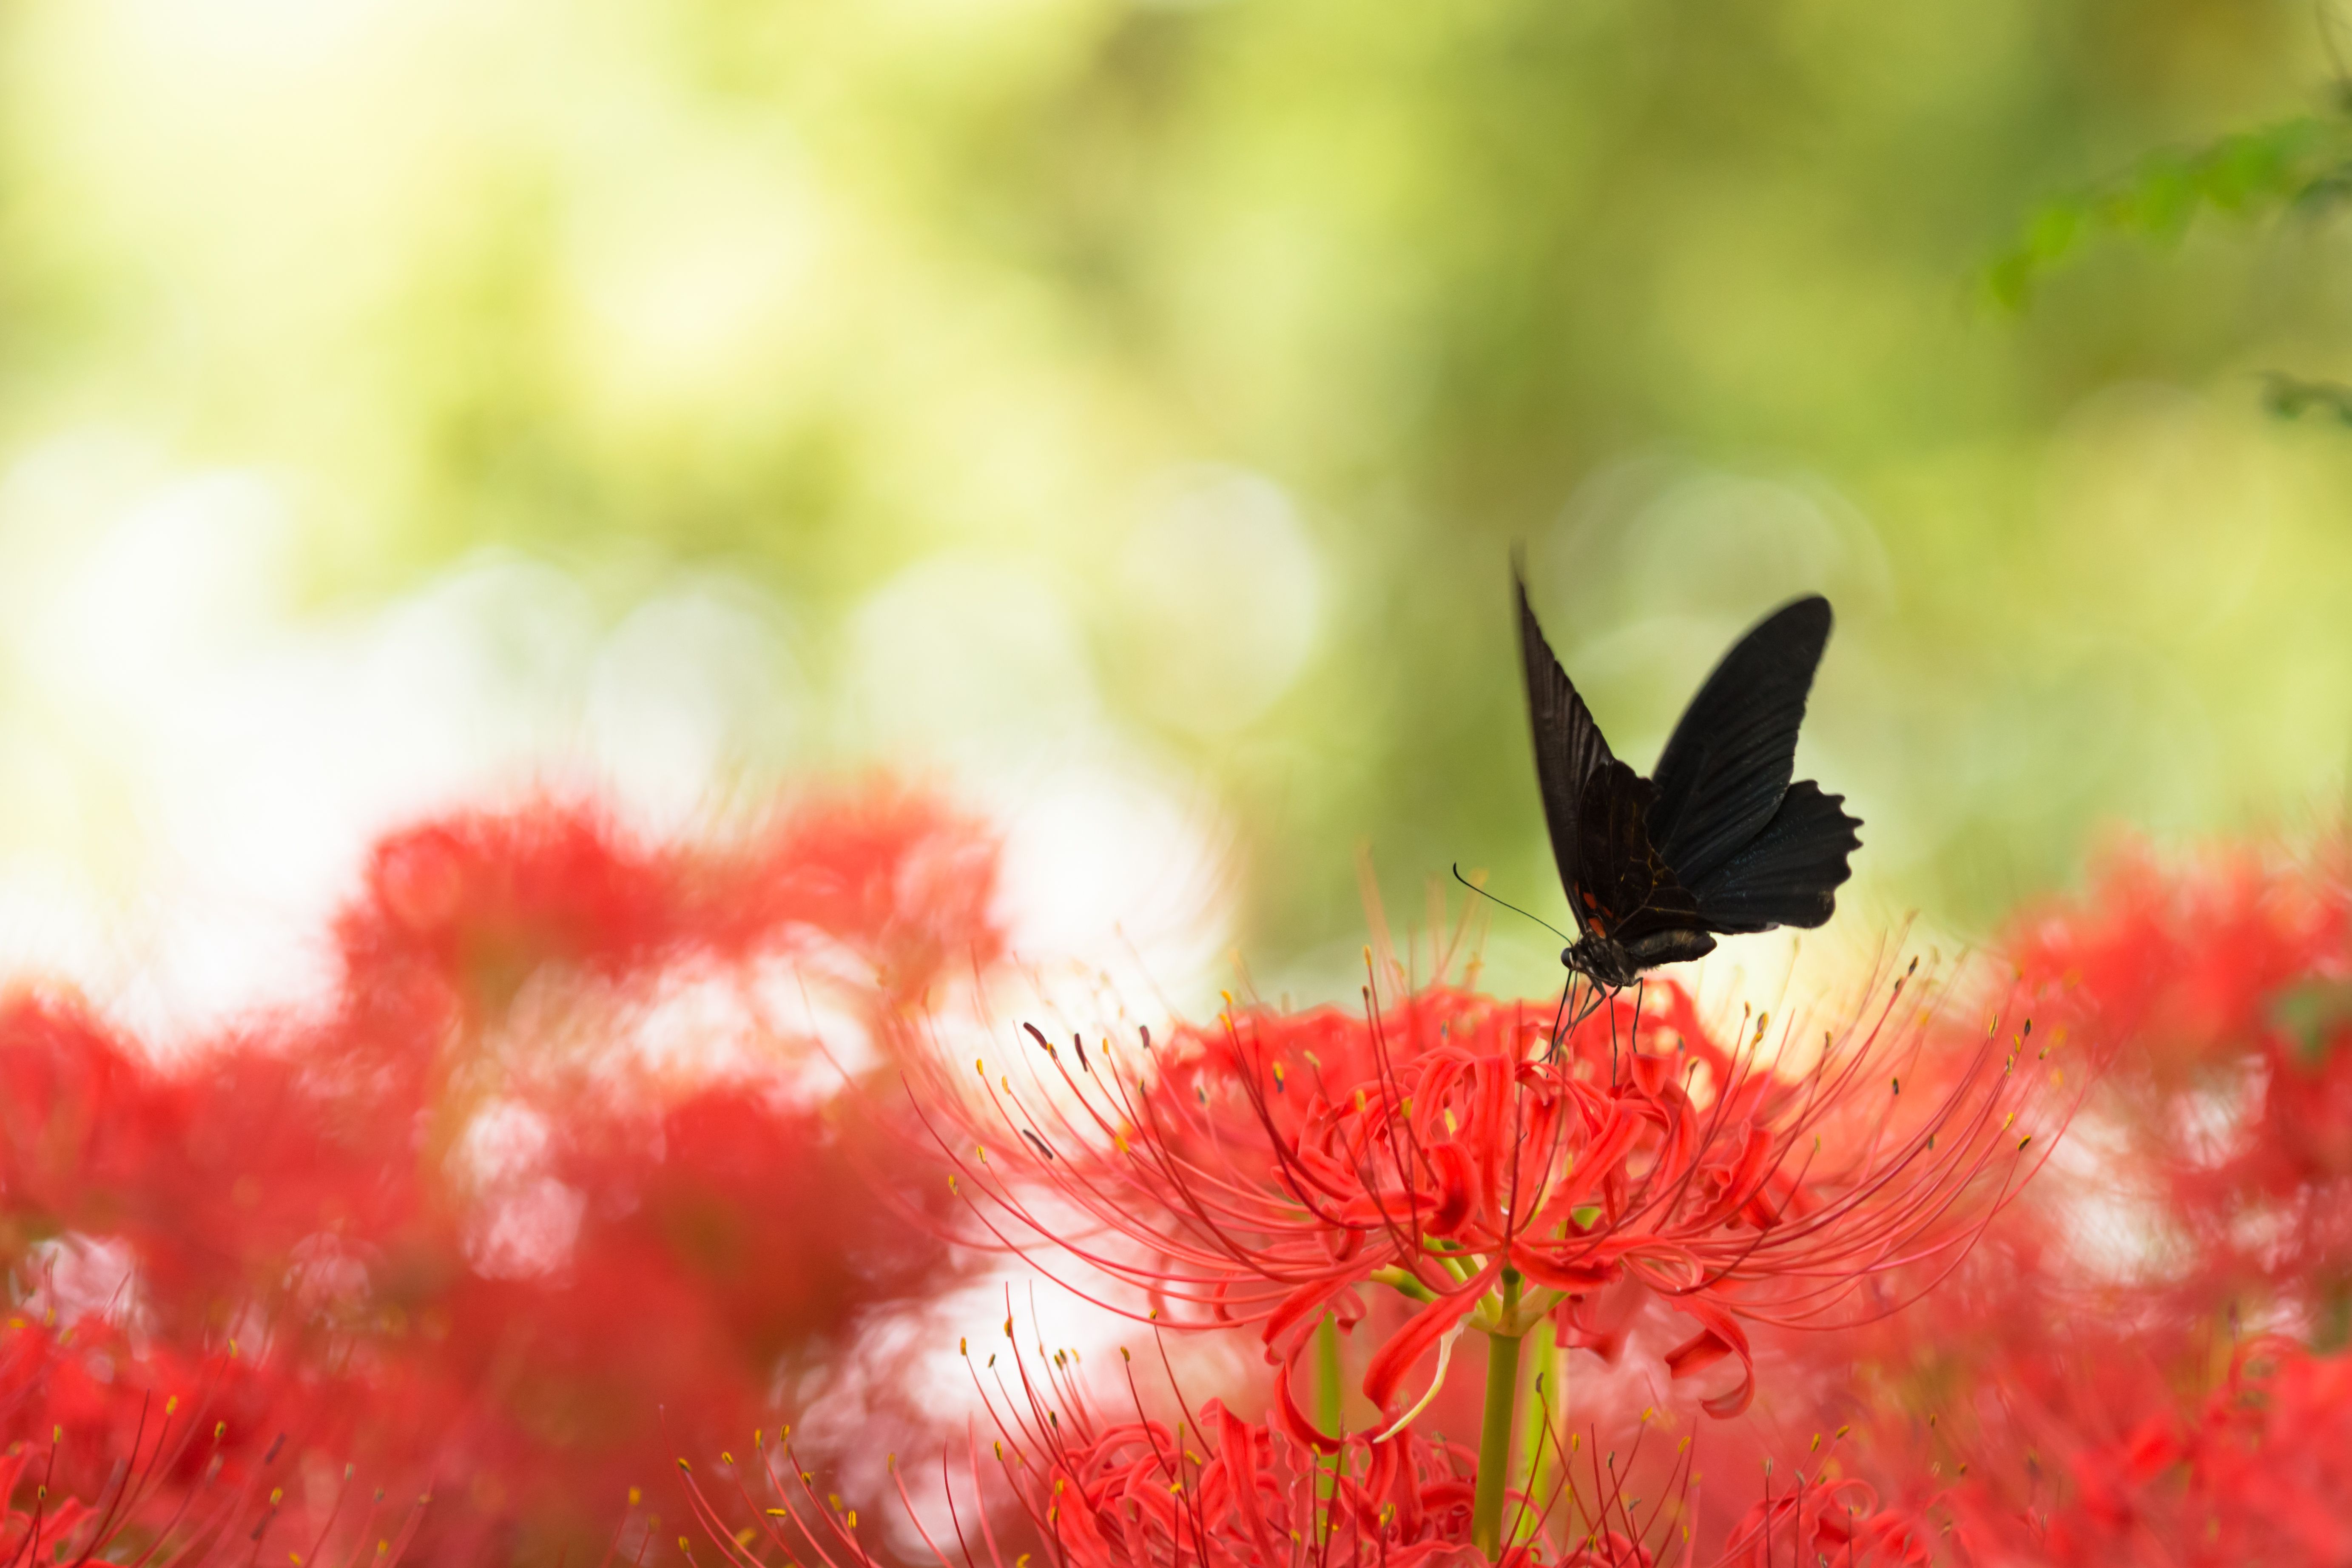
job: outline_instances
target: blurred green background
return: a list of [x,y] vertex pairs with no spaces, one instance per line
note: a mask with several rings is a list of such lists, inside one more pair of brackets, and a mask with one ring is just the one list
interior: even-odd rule
[[[1119,0],[0,0],[0,604],[10,616],[0,712],[0,895],[20,951],[72,965],[172,868],[310,857],[256,897],[348,874],[341,824],[373,825],[589,737],[614,767],[682,756],[667,788],[694,798],[879,757],[991,787],[1055,758],[1093,758],[1145,805],[1088,817],[1031,890],[1082,927],[1146,895],[1150,865],[1089,904],[1090,859],[1172,821],[1162,853],[1223,903],[1200,941],[1271,974],[1331,975],[1362,935],[1357,846],[1405,908],[1455,858],[1556,918],[1506,616],[1507,552],[1522,541],[1551,637],[1622,752],[1645,766],[1685,696],[1736,631],[1789,593],[1822,587],[1841,614],[1800,760],[1867,819],[1847,923],[1877,930],[1910,906],[1963,934],[2072,875],[2108,823],[2168,835],[2331,816],[2352,740],[2352,428],[2265,411],[2262,373],[2352,373],[2347,222],[2321,210],[2200,213],[2170,242],[2089,238],[2016,310],[1992,302],[1983,271],[2045,203],[2228,132],[2329,110],[2328,16],[2273,0],[1764,0],[1123,3]],[[1540,984],[1551,942],[1496,928],[1497,959]],[[444,670],[430,650],[457,601],[472,654]],[[415,715],[490,680],[456,731]],[[359,804],[316,822],[331,773]],[[57,937],[62,899],[88,940]]]

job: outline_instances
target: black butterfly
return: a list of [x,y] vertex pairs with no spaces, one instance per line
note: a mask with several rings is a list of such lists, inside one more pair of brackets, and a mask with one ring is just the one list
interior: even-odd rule
[[1604,987],[1622,987],[1649,967],[1697,958],[1715,948],[1715,935],[1760,931],[1780,925],[1817,928],[1830,918],[1861,824],[1811,780],[1790,784],[1795,746],[1811,685],[1832,624],[1831,605],[1818,595],[1790,602],[1751,628],[1726,655],[1689,704],[1648,780],[1617,759],[1542,635],[1521,581],[1517,585],[1521,639],[1539,783],[1552,846],[1580,935],[1561,961]]

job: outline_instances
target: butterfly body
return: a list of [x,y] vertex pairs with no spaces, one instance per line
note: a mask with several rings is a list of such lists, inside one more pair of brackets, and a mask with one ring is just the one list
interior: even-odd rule
[[1822,925],[1834,909],[1834,889],[1846,879],[1860,823],[1811,781],[1791,782],[1796,735],[1832,621],[1829,604],[1818,596],[1795,600],[1757,625],[1726,655],[1686,710],[1649,779],[1617,759],[1544,638],[1521,584],[1518,592],[1521,640],[1538,776],[1551,840],[1580,934],[1561,961],[1604,987],[1625,986],[1649,967],[1695,959],[1713,950],[1717,935]]

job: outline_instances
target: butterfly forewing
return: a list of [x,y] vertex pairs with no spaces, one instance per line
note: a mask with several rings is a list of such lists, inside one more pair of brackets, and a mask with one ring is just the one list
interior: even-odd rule
[[1679,720],[1654,772],[1657,796],[1649,819],[1650,837],[1682,883],[1696,889],[1705,886],[1773,822],[1791,777],[1796,743],[1811,683],[1833,622],[1828,600],[1816,595],[1793,601],[1759,623],[1725,655]]
[[1562,879],[1581,930],[1590,930],[1590,912],[1576,894],[1583,881],[1580,861],[1582,805],[1590,781],[1615,761],[1595,721],[1546,641],[1534,616],[1523,581],[1517,584],[1520,637],[1538,780],[1549,837]]

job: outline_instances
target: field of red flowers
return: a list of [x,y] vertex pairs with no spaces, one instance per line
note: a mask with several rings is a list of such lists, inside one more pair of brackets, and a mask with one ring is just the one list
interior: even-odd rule
[[[1783,1017],[1659,981],[1610,996],[1490,998],[1464,983],[1460,937],[1431,936],[1418,984],[1369,952],[1360,994],[1295,1011],[1245,998],[1160,1033],[1036,997],[994,921],[997,852],[983,826],[922,795],[875,785],[804,798],[721,842],[644,844],[576,802],[448,816],[387,837],[334,930],[341,976],[331,1005],[250,1016],[215,1037],[162,1051],[67,990],[19,980],[0,1008],[1,1563],[800,1563],[838,1568],[1303,1568],[1330,1564],[2352,1563],[2352,864],[2334,847],[2116,854],[2080,899],[2020,911],[1990,953],[1956,963],[1901,947]],[[1084,1344],[1047,1342],[1074,1310],[1099,1325]],[[941,1385],[934,1350],[961,1342],[965,1371]]]

